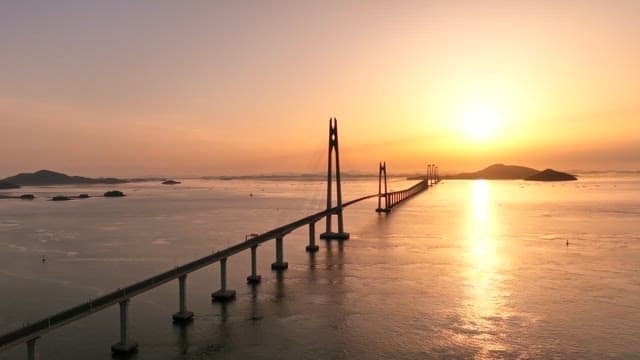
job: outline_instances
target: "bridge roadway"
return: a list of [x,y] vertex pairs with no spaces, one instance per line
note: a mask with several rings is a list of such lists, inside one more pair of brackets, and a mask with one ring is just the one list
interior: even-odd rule
[[412,197],[425,190],[430,186],[428,180],[423,180],[409,188],[408,189],[391,192],[384,194],[380,194],[380,197],[385,198],[386,196],[385,204],[386,202],[386,209],[380,209],[384,211],[388,211],[400,203]]
[[[80,319],[136,296],[173,280],[260,244],[278,237],[282,237],[303,226],[313,224],[329,215],[338,214],[338,206],[313,214],[293,222],[268,231],[240,243],[154,276],[118,290],[109,293],[85,303],[73,307],[46,318],[27,325],[21,328],[0,336],[0,352],[12,347],[38,338],[50,331],[66,324]],[[365,196],[345,203],[341,207],[345,207],[361,201],[379,196],[379,194]]]

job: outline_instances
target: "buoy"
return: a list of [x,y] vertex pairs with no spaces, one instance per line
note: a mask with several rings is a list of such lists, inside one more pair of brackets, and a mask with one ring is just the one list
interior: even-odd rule
[[42,258],[41,262],[42,261],[43,264],[46,260],[46,258],[43,254]]

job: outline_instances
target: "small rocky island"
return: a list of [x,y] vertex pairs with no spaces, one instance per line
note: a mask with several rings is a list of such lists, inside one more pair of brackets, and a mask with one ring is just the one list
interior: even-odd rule
[[577,177],[571,174],[557,171],[550,169],[546,169],[538,173],[525,178],[524,180],[531,181],[573,181],[577,180]]
[[181,182],[170,179],[168,179],[164,181],[163,180],[162,184],[167,185],[174,185],[181,184]]
[[108,191],[104,193],[104,197],[123,197],[126,195],[122,192],[117,190],[111,190],[113,191]]
[[8,195],[0,194],[0,199],[14,199],[31,200],[35,199],[35,195],[31,194],[24,194],[19,196],[13,195]]
[[68,201],[72,199],[68,196],[61,195],[57,195],[51,198],[52,201]]

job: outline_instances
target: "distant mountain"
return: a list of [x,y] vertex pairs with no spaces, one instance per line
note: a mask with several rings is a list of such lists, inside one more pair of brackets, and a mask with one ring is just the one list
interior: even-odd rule
[[0,180],[0,182],[5,182],[15,184],[22,186],[60,185],[91,184],[115,184],[128,182],[125,180],[114,178],[91,178],[76,176],[69,176],[65,174],[47,170],[41,170],[34,173],[23,173]]
[[477,179],[500,180],[525,179],[540,172],[535,169],[522,166],[498,164],[495,164],[479,171],[446,176],[447,179]]
[[577,177],[568,173],[560,172],[550,169],[545,170],[538,173],[525,178],[525,180],[534,181],[572,181],[577,180]]
[[15,183],[5,182],[0,182],[0,189],[15,189],[20,188],[20,185],[14,184]]

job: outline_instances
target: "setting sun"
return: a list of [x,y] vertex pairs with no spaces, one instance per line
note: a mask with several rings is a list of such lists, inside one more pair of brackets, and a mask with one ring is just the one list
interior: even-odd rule
[[463,113],[461,125],[462,129],[466,136],[474,140],[487,140],[493,138],[498,130],[501,122],[501,117],[496,111],[487,107],[475,107],[467,110]]

